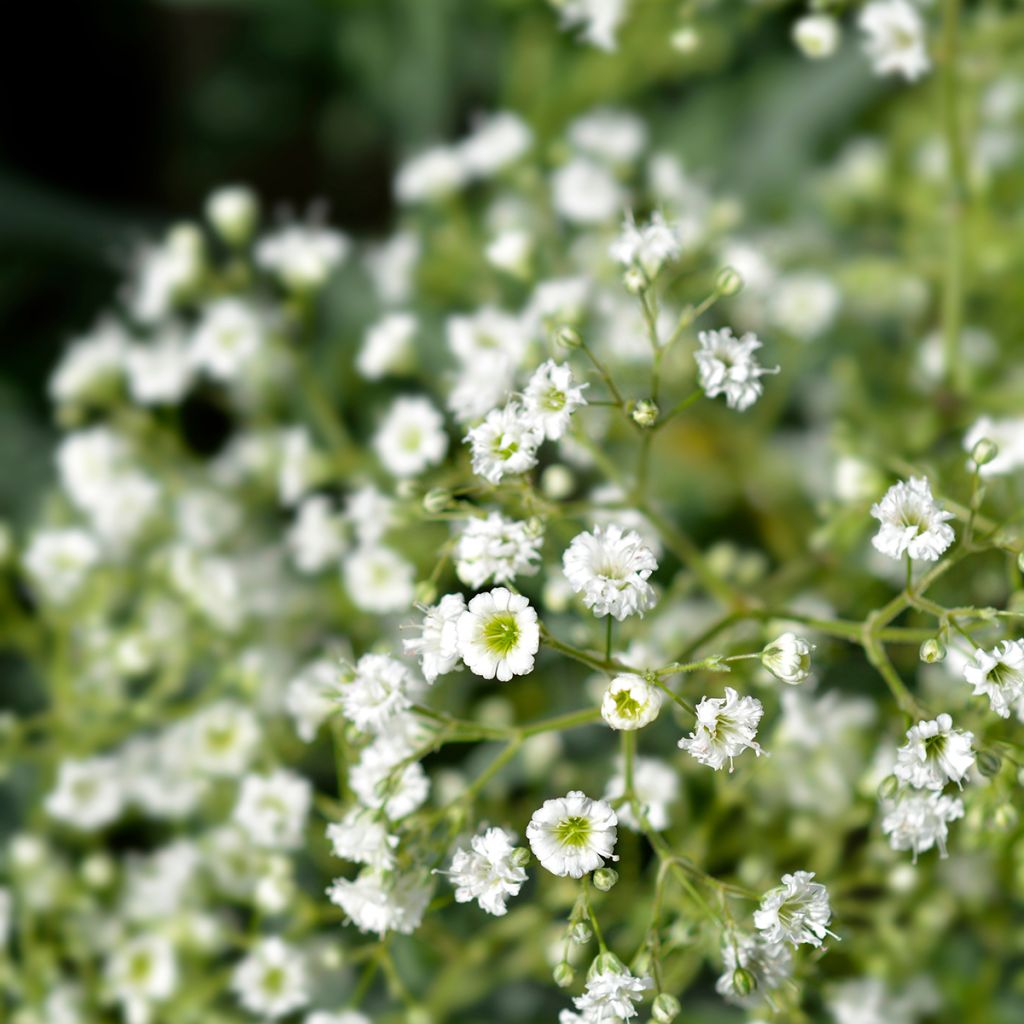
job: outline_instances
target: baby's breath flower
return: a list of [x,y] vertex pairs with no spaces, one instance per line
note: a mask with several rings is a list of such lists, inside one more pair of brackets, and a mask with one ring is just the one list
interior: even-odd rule
[[326,495],[319,494],[304,498],[297,508],[295,518],[286,536],[286,543],[296,567],[302,573],[313,574],[338,563],[346,547],[346,527],[343,518],[330,499]]
[[753,405],[763,392],[762,375],[779,373],[779,367],[765,368],[760,365],[754,353],[763,343],[750,331],[737,339],[729,327],[717,330],[703,331],[697,336],[701,347],[695,354],[700,384],[709,399],[724,394],[729,408],[743,411]]
[[418,475],[428,468],[441,462],[448,448],[448,436],[444,430],[444,419],[428,398],[417,396],[403,396],[394,401],[373,441],[375,451],[385,468],[396,477],[408,477]]
[[178,967],[174,949],[166,937],[156,934],[136,936],[116,948],[106,965],[106,980],[112,995],[122,1007],[127,1021],[146,1021],[150,1019],[154,1005],[167,1001],[178,988]]
[[86,760],[61,760],[55,785],[45,799],[45,809],[51,817],[80,830],[92,831],[105,827],[120,816],[125,800],[125,791],[120,781],[117,762],[111,757],[94,757]]
[[826,886],[813,882],[814,872],[798,871],[781,877],[782,884],[763,895],[759,909],[754,914],[754,924],[762,933],[766,941],[772,943],[787,941],[795,946],[805,942],[818,948],[826,935],[833,935],[828,929],[831,918],[831,910]]
[[641,615],[655,603],[654,588],[646,581],[658,566],[654,555],[635,530],[626,532],[618,526],[612,525],[605,528],[596,525],[593,530],[577,535],[563,555],[563,570],[574,591],[582,595],[584,604],[598,617],[611,615],[620,621],[633,614]]
[[377,934],[381,938],[390,931],[409,935],[418,928],[430,899],[431,891],[429,877],[418,871],[396,872],[384,872],[371,868],[365,868],[355,879],[337,878],[327,890],[328,898],[343,910],[346,915],[360,931]]
[[611,728],[618,730],[636,730],[648,725],[656,719],[662,703],[662,692],[641,676],[627,673],[619,675],[612,679],[605,692],[601,707],[602,717]]
[[403,648],[406,653],[419,657],[422,672],[427,683],[433,684],[438,677],[454,670],[459,661],[457,622],[466,608],[465,598],[460,594],[444,595],[437,604],[424,609],[424,616],[419,636],[403,640]]
[[383,614],[407,610],[412,605],[414,597],[414,566],[389,548],[374,544],[365,544],[352,551],[343,561],[343,576],[347,592],[356,606],[369,613]]
[[455,852],[448,875],[456,889],[455,898],[460,903],[476,900],[481,908],[491,914],[502,917],[507,911],[507,898],[518,894],[527,877],[524,867],[516,861],[516,851],[513,834],[499,828],[491,828],[472,838],[469,849],[461,848]]
[[498,484],[506,475],[519,475],[531,469],[537,462],[536,451],[544,438],[533,417],[526,414],[521,406],[516,403],[511,403],[503,408],[491,410],[483,422],[469,431],[465,440],[471,447],[472,467],[474,472],[492,484]]
[[261,939],[238,964],[232,975],[231,986],[243,1007],[252,1014],[271,1020],[283,1017],[306,1005],[310,998],[308,972],[304,958],[300,952],[277,936]]
[[1008,718],[1012,708],[1024,695],[1024,638],[1001,642],[989,650],[975,649],[973,660],[964,667],[965,680],[974,687],[973,694],[988,696],[992,710],[1004,718]]
[[566,28],[580,28],[580,38],[591,45],[607,51],[617,50],[617,32],[625,16],[627,0],[551,0],[555,7],[560,11],[562,26]]
[[1024,466],[1024,417],[1011,417],[996,419],[982,415],[964,435],[963,448],[972,456],[971,465],[976,461],[976,454],[982,441],[989,441],[989,453],[993,444],[996,450],[994,455],[978,465],[979,474],[983,477],[1002,476],[1016,471]]
[[412,362],[413,356],[412,340],[418,328],[417,318],[409,312],[394,311],[388,313],[367,328],[360,351],[356,359],[356,368],[362,376],[369,380],[375,380],[407,370]]
[[223,240],[232,245],[243,245],[250,238],[259,215],[259,200],[251,189],[242,185],[220,187],[207,198],[205,208],[207,219]]
[[256,845],[271,849],[291,849],[301,845],[306,819],[312,802],[312,787],[308,779],[286,769],[279,769],[268,775],[248,775],[243,778],[233,816],[238,825]]
[[228,381],[236,379],[254,359],[264,344],[267,331],[266,317],[245,300],[229,297],[216,300],[205,309],[191,343],[190,358],[194,366],[219,380]]
[[747,749],[752,749],[758,757],[763,751],[754,738],[764,710],[760,701],[750,696],[741,696],[732,687],[726,687],[725,698],[712,698],[704,697],[696,707],[697,721],[696,729],[689,737],[678,740],[678,746],[687,751],[700,763],[719,771],[728,761],[730,773],[733,769],[733,759]]
[[948,780],[962,786],[962,780],[976,759],[972,747],[973,733],[952,729],[952,718],[947,714],[941,714],[934,720],[920,722],[908,730],[906,744],[899,748],[894,772],[897,778],[916,788],[941,790]]
[[336,692],[343,713],[358,729],[369,732],[380,732],[390,719],[411,706],[420,688],[408,668],[396,659],[383,654],[366,654],[360,658],[351,672],[346,674]]
[[600,800],[592,800],[580,791],[572,791],[563,798],[549,799],[533,815],[527,827],[526,834],[533,852],[543,866],[553,874],[578,878],[604,865],[606,859],[617,860],[613,853],[617,835],[617,817],[610,805]]
[[786,683],[797,684],[806,679],[810,671],[810,653],[813,649],[814,645],[790,632],[786,632],[764,648],[761,654],[761,662],[775,677]]
[[877,75],[901,74],[907,81],[914,81],[926,72],[931,66],[926,47],[924,22],[918,10],[907,0],[873,0],[860,11],[858,24],[864,35],[864,49]]
[[543,536],[541,531],[532,524],[508,519],[496,512],[490,512],[486,517],[469,519],[458,539],[455,551],[456,574],[463,583],[476,590],[490,582],[501,584],[513,582],[520,575],[532,576],[537,573]]
[[[654,758],[638,756],[634,759],[632,785],[633,794],[643,816],[654,830],[663,831],[670,822],[669,806],[679,798],[679,772],[664,761]],[[616,762],[615,774],[609,779],[603,797],[605,801],[613,804],[626,794],[624,762],[619,758]],[[636,831],[643,831],[630,801],[622,802],[617,812],[619,824]]]
[[398,838],[388,832],[386,822],[373,812],[359,808],[352,808],[341,821],[327,824],[326,835],[332,846],[332,851],[336,857],[383,870],[391,870],[395,864],[395,850],[398,845]]
[[920,853],[937,846],[943,858],[947,856],[946,845],[949,823],[964,816],[964,805],[960,798],[943,794],[940,790],[925,790],[901,789],[893,797],[882,800],[881,830],[888,836],[893,850],[912,850],[915,863]]
[[637,226],[632,211],[627,215],[619,235],[610,248],[609,253],[614,260],[626,268],[639,267],[648,278],[654,278],[665,263],[675,260],[680,252],[680,241],[674,226],[669,224],[660,211],[655,211],[648,223]]
[[781,986],[791,977],[793,971],[792,954],[788,946],[780,941],[769,941],[762,933],[729,933],[722,944],[723,972],[716,982],[716,991],[729,1002],[744,1006],[752,1006]]
[[574,384],[571,368],[566,364],[558,364],[549,359],[535,371],[524,393],[523,404],[525,416],[540,433],[549,440],[557,440],[565,434],[573,412],[586,403],[582,393],[588,384]]
[[258,266],[276,276],[285,287],[296,292],[304,292],[321,287],[349,253],[351,246],[349,239],[341,232],[317,225],[296,223],[284,226],[258,240],[255,247],[255,261]]
[[573,999],[574,1004],[583,1014],[582,1019],[587,1022],[626,1021],[633,1018],[639,1012],[637,1004],[642,1000],[644,992],[654,987],[654,980],[648,976],[636,977],[620,962],[612,969],[591,971],[588,975],[586,987],[582,995]]
[[840,40],[840,27],[835,18],[829,15],[807,15],[798,19],[793,26],[792,34],[795,44],[806,57],[813,59],[824,59],[834,55]]
[[536,612],[530,605],[526,597],[511,592],[503,586],[473,597],[457,622],[458,651],[470,671],[485,678],[507,681],[516,675],[526,675],[534,669],[534,658],[539,646],[539,628]]
[[911,478],[906,482],[900,482],[890,487],[880,502],[871,507],[871,515],[881,523],[879,531],[871,540],[877,550],[890,557],[900,559],[906,554],[915,559],[935,561],[953,543],[955,533],[947,521],[954,518],[952,513],[943,510],[934,500],[927,478]]

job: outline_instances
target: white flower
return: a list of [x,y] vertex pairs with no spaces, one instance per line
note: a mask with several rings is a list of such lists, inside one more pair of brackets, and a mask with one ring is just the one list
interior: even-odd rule
[[879,75],[900,74],[908,81],[915,81],[931,67],[925,44],[925,26],[920,14],[908,0],[873,0],[861,10],[857,24],[865,35],[864,49],[873,66],[874,72]]
[[412,361],[413,353],[412,341],[418,328],[417,317],[407,312],[390,312],[368,328],[364,336],[363,343],[355,363],[358,372],[367,379],[376,380],[390,374],[400,373],[408,369]]
[[812,59],[826,59],[836,52],[840,39],[840,27],[835,18],[829,15],[807,15],[798,19],[793,25],[792,36],[796,45],[805,56]]
[[[791,977],[793,968],[791,950],[781,941],[768,941],[763,934],[730,933],[723,942],[722,951],[724,971],[716,983],[716,991],[729,1002],[744,1006],[752,1006],[763,1000],[766,994],[776,990]],[[737,991],[735,981],[736,968],[743,968],[754,977],[756,984],[754,993],[743,994]]]
[[338,669],[332,661],[325,658],[305,664],[288,683],[284,699],[284,707],[293,720],[297,734],[306,743],[312,742],[321,724],[337,708],[336,691],[339,680]]
[[398,305],[406,302],[411,298],[414,272],[421,253],[422,244],[417,234],[409,229],[397,232],[384,241],[370,245],[364,256],[364,264],[382,303],[388,305]]
[[529,278],[530,258],[534,242],[531,232],[521,229],[511,228],[501,232],[488,243],[484,250],[484,254],[489,263],[498,269],[517,277]]
[[447,146],[435,146],[408,159],[398,169],[394,183],[394,194],[399,204],[410,205],[440,200],[459,190],[466,182],[468,168],[455,148]]
[[304,498],[299,505],[293,522],[286,535],[285,541],[296,567],[300,572],[310,574],[318,572],[338,562],[345,550],[346,542],[344,521],[328,496],[318,494]]
[[764,391],[760,379],[763,375],[778,373],[779,367],[765,368],[759,364],[754,353],[762,344],[754,333],[747,332],[737,339],[729,327],[716,330],[702,331],[698,336],[701,348],[695,352],[700,385],[710,399],[724,393],[729,408],[743,411],[752,406]]
[[778,283],[773,292],[771,302],[771,316],[779,327],[801,339],[812,340],[823,334],[833,324],[842,300],[838,288],[824,275],[811,272],[802,272],[785,276]]
[[648,581],[652,572],[657,569],[657,561],[652,551],[635,531],[624,532],[619,526],[611,525],[605,528],[596,525],[593,530],[577,535],[563,555],[563,570],[575,593],[582,595],[584,605],[599,617],[611,615],[620,621],[633,614],[641,615],[655,603],[655,591]]
[[491,177],[518,160],[529,150],[533,141],[533,134],[529,126],[516,114],[506,111],[499,111],[484,118],[475,125],[472,133],[458,145],[458,153],[468,178],[484,178]]
[[136,255],[132,276],[126,290],[126,302],[133,316],[144,323],[151,324],[165,316],[173,306],[198,284],[204,269],[204,240],[197,226],[190,224],[179,224],[170,228],[161,244],[143,247]]
[[1024,638],[1001,642],[989,651],[975,649],[973,661],[964,667],[965,680],[974,687],[974,695],[984,695],[988,697],[993,711],[1005,718],[1009,717],[1012,706],[1024,696]]
[[675,260],[680,254],[680,240],[675,227],[667,223],[661,211],[655,211],[648,223],[637,226],[632,211],[627,215],[619,235],[610,247],[609,252],[612,258],[625,267],[640,267],[649,278],[655,277],[665,263]]
[[486,678],[507,681],[516,675],[526,675],[534,669],[534,658],[539,646],[539,628],[537,615],[526,597],[512,593],[502,586],[485,593],[477,594],[457,620],[458,652],[471,672]]
[[472,837],[469,850],[461,847],[454,855],[448,876],[456,888],[455,899],[461,903],[476,900],[481,908],[491,914],[502,917],[507,911],[506,902],[509,896],[516,896],[527,878],[527,872],[516,860],[513,834],[499,828],[488,828],[485,833]]
[[332,1013],[321,1011],[317,1011],[310,1014],[304,1019],[303,1024],[372,1024],[370,1018],[357,1011],[343,1011],[339,1013]]
[[482,588],[487,582],[509,583],[521,575],[534,575],[538,570],[543,534],[532,524],[508,519],[496,512],[491,512],[486,517],[469,519],[459,538],[454,552],[456,573],[460,581],[475,590]]
[[354,880],[336,878],[327,891],[329,899],[341,908],[354,925],[363,933],[376,933],[381,939],[389,931],[410,935],[418,927],[431,895],[430,878],[415,871],[403,873],[385,873],[366,867]]
[[619,214],[625,201],[625,193],[610,171],[594,161],[578,156],[558,169],[551,178],[552,201],[556,211],[565,220],[575,224],[586,225],[603,224]]
[[228,297],[216,300],[205,309],[191,343],[190,358],[193,364],[218,380],[227,381],[236,379],[251,362],[264,344],[267,328],[264,315],[247,302],[240,299]]
[[608,107],[598,107],[575,119],[568,125],[567,138],[573,147],[611,165],[626,165],[632,163],[641,155],[648,143],[648,129],[645,120],[632,111]]
[[733,769],[733,759],[747,749],[752,749],[758,757],[763,751],[754,738],[764,710],[760,701],[750,696],[740,697],[736,690],[727,686],[724,698],[703,698],[696,708],[697,722],[695,731],[689,737],[678,740],[678,746],[687,751],[700,763],[719,771],[728,760],[730,773]]
[[517,403],[511,403],[503,408],[491,410],[483,422],[468,432],[465,442],[471,445],[472,471],[492,484],[497,484],[507,475],[517,475],[526,472],[537,463],[536,451],[543,440],[543,435],[531,419]]
[[568,427],[572,413],[579,407],[586,404],[582,393],[588,384],[574,385],[571,368],[566,364],[558,364],[549,359],[534,372],[524,392],[523,401],[526,416],[548,440],[557,440],[564,435]]
[[398,838],[389,833],[385,823],[374,812],[355,807],[345,815],[341,822],[327,824],[326,835],[332,846],[332,851],[336,857],[383,870],[391,870],[395,864],[394,851],[398,845]]
[[933,498],[927,478],[911,478],[906,482],[900,482],[890,487],[880,502],[872,506],[870,514],[882,524],[879,531],[872,539],[873,546],[885,555],[899,560],[906,552],[911,558],[935,561],[954,541],[954,531],[946,522],[954,517],[952,513],[942,510]]
[[962,780],[976,759],[972,749],[973,733],[953,729],[951,717],[947,714],[941,714],[934,720],[922,721],[908,730],[906,744],[899,748],[894,773],[902,781],[916,788],[941,790],[948,780],[962,786]]
[[207,219],[221,237],[231,245],[241,245],[249,239],[256,224],[259,213],[259,201],[252,189],[239,185],[220,187],[207,198],[205,208]]
[[246,1010],[265,1019],[275,1019],[285,1016],[306,1005],[310,998],[307,966],[301,953],[278,937],[272,936],[259,941],[237,965],[232,975],[231,987]]
[[230,700],[221,700],[202,709],[187,722],[190,761],[199,771],[219,776],[232,777],[242,774],[248,765],[261,739],[261,731],[255,715],[250,708]]
[[625,15],[627,0],[555,0],[560,13],[563,28],[580,28],[580,39],[607,52],[617,50],[617,32]]
[[45,809],[50,816],[83,831],[92,831],[108,825],[120,816],[126,795],[119,779],[120,774],[117,762],[111,757],[94,757],[82,760],[64,760],[60,762],[56,784],[44,800]]
[[896,850],[912,850],[915,863],[918,855],[938,845],[941,857],[947,857],[946,844],[948,833],[948,824],[963,817],[964,805],[959,797],[945,795],[939,790],[921,790],[903,789],[893,798],[882,801],[882,816],[881,826],[883,833],[889,836],[891,847]]
[[580,791],[571,791],[563,798],[547,800],[533,815],[525,831],[533,853],[547,870],[557,875],[578,878],[603,866],[606,859],[617,860],[613,853],[617,837],[617,817],[610,805],[600,800],[592,800]]
[[23,555],[23,565],[36,593],[44,600],[57,605],[66,604],[80,591],[90,572],[100,559],[100,548],[90,533],[76,528],[42,530],[32,537]]
[[422,672],[427,683],[433,684],[438,677],[454,670],[459,661],[457,622],[466,608],[465,600],[461,594],[444,595],[437,604],[424,609],[424,616],[419,637],[402,640],[405,654],[411,654],[419,658]]
[[306,778],[286,769],[279,769],[268,775],[246,775],[242,781],[232,817],[256,845],[272,849],[293,849],[301,844],[307,815],[312,802],[312,786]]
[[122,325],[111,317],[99,322],[90,333],[74,340],[63,355],[49,382],[49,395],[56,403],[65,405],[110,397],[115,393],[131,338]]
[[[668,808],[679,797],[679,774],[677,770],[659,759],[639,756],[634,759],[633,774],[633,792],[642,813],[652,828],[660,832],[668,827],[670,821]],[[612,804],[626,794],[624,764],[620,757],[616,764],[616,772],[608,781],[603,799]],[[621,804],[617,812],[619,823],[635,831],[641,831],[641,827],[629,802]]]
[[[963,447],[968,453],[972,452],[980,440],[985,439],[994,443],[998,450],[994,458],[982,465],[979,469],[980,476],[985,477],[999,476],[1014,472],[1024,467],[1024,417],[1009,417],[996,420],[986,416],[981,416],[966,433],[963,440]],[[973,461],[968,464],[973,468]]]
[[357,537],[362,545],[374,546],[392,527],[395,521],[394,511],[395,503],[393,499],[383,494],[371,484],[366,484],[351,493],[345,502],[345,518],[352,524]]
[[654,986],[654,980],[648,976],[634,977],[622,964],[616,964],[614,968],[596,971],[588,975],[586,986],[582,995],[573,999],[574,1005],[581,1011],[585,1022],[596,1024],[627,1021],[638,1013],[637,1003],[642,1000],[644,992]]
[[408,477],[418,475],[428,468],[441,462],[448,448],[448,436],[445,431],[443,417],[430,401],[423,397],[402,396],[394,401],[374,439],[373,446],[384,467],[396,477]]
[[647,726],[657,718],[662,702],[662,695],[660,690],[641,676],[627,673],[618,675],[612,679],[605,691],[601,707],[602,717],[611,728],[618,730],[636,730]]
[[188,343],[178,327],[166,327],[148,342],[131,345],[127,351],[124,362],[129,390],[134,401],[142,405],[175,404],[184,397],[192,381],[193,369]]
[[397,766],[410,752],[403,744],[397,747],[390,743],[388,735],[384,734],[363,750],[358,762],[350,768],[348,784],[362,806],[372,810],[382,810],[389,821],[398,821],[410,814],[423,804],[429,792],[429,781],[419,761],[408,762],[399,770]]
[[[494,374],[504,377],[503,368],[518,366],[524,356],[529,340],[522,318],[492,306],[484,306],[472,314],[453,315],[446,320],[446,337],[449,348],[459,361],[465,365],[479,368],[489,375]],[[485,370],[480,364],[487,363]]]
[[375,545],[364,545],[357,548],[343,560],[343,578],[348,595],[356,606],[365,612],[383,614],[407,610],[412,604],[414,596],[414,566],[389,548]]
[[128,1024],[143,1024],[150,1019],[153,1004],[165,1001],[173,995],[178,985],[178,969],[174,949],[165,937],[155,934],[138,936],[117,947],[106,966],[106,979],[112,995],[122,1005]]
[[289,290],[304,291],[319,288],[348,255],[350,244],[348,238],[340,232],[316,225],[291,224],[261,238],[256,244],[254,258],[258,266],[275,275]]
[[777,678],[789,684],[797,684],[806,679],[810,671],[810,652],[814,649],[814,645],[790,632],[786,632],[764,648],[761,654],[762,665]]
[[784,874],[781,879],[782,884],[766,893],[753,917],[754,923],[768,942],[788,941],[795,946],[805,942],[818,948],[826,935],[833,935],[828,929],[831,918],[831,910],[826,886],[813,882],[814,872],[798,871],[791,874]]
[[344,714],[361,731],[379,732],[391,718],[411,706],[418,689],[417,683],[407,667],[392,657],[380,654],[366,654],[359,659],[353,671],[337,690],[337,698]]

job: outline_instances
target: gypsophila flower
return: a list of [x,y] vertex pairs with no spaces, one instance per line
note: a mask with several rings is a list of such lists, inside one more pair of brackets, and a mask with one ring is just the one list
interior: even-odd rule
[[444,596],[436,605],[423,609],[424,615],[419,636],[402,640],[404,652],[419,657],[421,669],[427,684],[433,684],[439,676],[453,671],[460,661],[457,624],[466,607],[465,598],[460,594],[450,594]]
[[85,831],[92,831],[109,825],[120,816],[124,803],[125,793],[120,781],[117,762],[111,757],[95,757],[82,760],[61,760],[55,785],[45,799],[44,806],[50,816],[70,826]]
[[619,235],[609,248],[611,258],[624,267],[639,267],[648,278],[654,278],[665,263],[675,260],[680,254],[680,241],[675,227],[667,222],[660,211],[655,211],[648,223],[637,226],[632,210],[624,221]]
[[931,66],[926,47],[924,22],[918,10],[907,0],[873,0],[860,10],[858,24],[864,35],[864,49],[877,75],[900,74],[908,81],[914,81],[926,72]]
[[285,768],[266,775],[247,775],[242,780],[233,818],[256,845],[272,849],[290,849],[299,846],[312,800],[312,787],[308,779]]
[[[597,1023],[604,1022],[622,1022],[633,1018],[639,1012],[637,1004],[642,1000],[644,992],[654,987],[653,978],[645,976],[636,977],[620,962],[607,969],[592,970],[588,975],[586,986],[582,995],[573,999],[574,1004],[582,1013],[582,1021]],[[604,957],[605,962],[611,957]]]
[[243,774],[254,754],[262,735],[257,719],[249,708],[230,700],[222,700],[201,710],[186,723],[190,736],[189,743],[190,759],[199,771],[218,776],[233,777]]
[[306,1005],[310,998],[308,972],[304,957],[299,951],[275,935],[258,941],[237,965],[232,975],[231,986],[242,1006],[251,1013],[272,1020],[285,1016]]
[[902,781],[916,788],[941,790],[948,780],[962,787],[962,780],[976,759],[972,747],[973,733],[952,729],[952,718],[947,714],[940,714],[933,720],[920,722],[908,730],[906,743],[898,750],[894,774]]
[[468,177],[477,179],[491,177],[522,158],[532,145],[533,133],[529,126],[521,117],[509,111],[499,111],[480,119],[474,124],[472,133],[463,140],[458,148],[458,154]]
[[790,632],[786,632],[764,648],[761,654],[761,662],[775,677],[786,683],[795,684],[802,682],[810,674],[810,652],[814,649],[814,645]]
[[933,498],[929,482],[923,478],[911,478],[906,482],[900,482],[890,487],[880,502],[872,506],[870,514],[882,524],[879,531],[872,539],[873,546],[883,554],[899,559],[905,554],[914,559],[934,561],[953,543],[954,531],[946,522],[954,517],[952,513],[942,510]]
[[624,191],[610,170],[587,158],[577,157],[558,169],[551,178],[552,201],[556,211],[563,219],[575,224],[586,225],[601,224],[620,213],[625,199]]
[[611,728],[618,730],[635,730],[645,727],[656,719],[662,703],[662,695],[660,690],[641,676],[627,673],[613,678],[605,691],[601,706],[601,716]]
[[764,710],[760,701],[750,696],[741,697],[732,687],[726,687],[725,698],[703,698],[696,708],[697,720],[696,728],[689,738],[680,739],[677,745],[688,752],[700,763],[719,771],[728,761],[730,773],[733,769],[733,759],[747,749],[752,749],[758,757],[763,751],[754,738]]
[[412,606],[414,595],[414,566],[389,548],[374,544],[365,544],[351,551],[343,560],[342,572],[346,590],[356,606],[366,612],[380,614],[404,611]]
[[470,429],[464,441],[471,446],[472,467],[474,472],[492,484],[497,484],[507,475],[520,475],[536,465],[536,451],[543,440],[543,435],[532,418],[516,403],[511,403],[503,408],[492,410],[481,424]]
[[557,440],[566,433],[573,411],[587,403],[582,394],[587,384],[574,384],[571,368],[566,364],[558,364],[549,359],[534,372],[523,395],[523,406],[526,417],[547,440]]
[[375,933],[381,938],[390,931],[409,935],[418,927],[431,895],[429,879],[418,872],[386,873],[365,867],[354,880],[337,878],[327,891],[329,899],[341,908],[352,923],[362,932]]
[[763,392],[762,376],[779,372],[779,367],[767,368],[761,366],[754,354],[763,344],[753,333],[747,332],[737,339],[729,327],[699,333],[698,338],[701,348],[694,353],[698,368],[699,382],[707,397],[713,398],[724,393],[729,408],[744,411],[756,402]]
[[539,627],[536,613],[525,596],[512,593],[503,586],[473,597],[457,622],[458,650],[463,661],[472,672],[485,678],[507,681],[516,675],[524,675],[533,671],[535,655],[539,647]]
[[264,236],[256,243],[254,257],[257,265],[277,277],[285,287],[300,292],[319,288],[347,256],[352,243],[340,232],[316,225],[290,224]]
[[617,817],[610,805],[600,800],[593,800],[580,791],[571,791],[563,798],[547,800],[533,815],[526,829],[526,835],[534,854],[545,868],[553,874],[578,878],[603,866],[608,859],[617,860],[613,853],[617,835]]
[[421,806],[428,796],[430,784],[422,765],[416,760],[399,767],[410,751],[405,744],[393,745],[385,733],[364,749],[358,760],[350,769],[348,782],[352,792],[363,807],[374,810],[381,810],[389,821],[398,821],[412,813]]
[[543,536],[539,528],[532,524],[508,519],[496,512],[491,512],[486,516],[469,519],[457,541],[454,554],[456,573],[460,581],[477,591],[489,582],[510,584],[520,575],[533,575],[537,573]]
[[178,967],[174,950],[166,937],[156,934],[138,936],[117,947],[106,964],[106,982],[114,998],[122,1006],[126,1019],[132,1024],[143,1024],[151,1018],[153,1006],[169,999],[178,988]]
[[766,893],[753,917],[755,926],[761,931],[767,942],[787,941],[795,946],[805,942],[818,948],[826,935],[832,935],[828,928],[831,918],[831,909],[826,886],[813,881],[814,872],[798,871],[791,874],[784,874],[781,879],[782,884]]
[[318,494],[304,498],[297,508],[295,518],[286,536],[286,542],[296,568],[303,573],[316,573],[338,563],[346,547],[345,521],[328,496]]
[[408,668],[395,658],[380,654],[366,654],[360,658],[351,672],[345,674],[336,692],[343,713],[360,731],[379,732],[389,720],[412,705],[420,687]]
[[216,379],[226,381],[234,380],[251,362],[263,346],[267,330],[263,315],[243,300],[229,297],[217,300],[206,308],[191,342],[190,359],[194,365]]
[[574,591],[582,596],[584,605],[599,617],[610,615],[620,621],[633,614],[641,615],[655,603],[655,591],[647,581],[658,565],[654,555],[636,531],[624,532],[619,526],[611,525],[605,528],[596,525],[592,531],[578,534],[563,555],[563,569]]
[[355,363],[357,369],[362,376],[370,380],[376,380],[388,375],[403,372],[409,368],[413,358],[412,340],[418,328],[417,318],[409,312],[389,312],[368,328],[364,336],[363,343]]
[[116,391],[131,339],[124,327],[112,318],[104,318],[87,334],[77,338],[70,344],[49,381],[48,393],[55,403],[67,406],[111,397]]
[[560,13],[563,28],[580,28],[580,39],[605,51],[614,51],[617,47],[617,32],[625,16],[627,0],[552,0]]
[[45,601],[58,605],[66,604],[79,593],[93,567],[100,561],[101,553],[98,545],[90,533],[78,528],[42,530],[33,535],[22,560],[35,592]]
[[141,405],[166,405],[179,403],[188,391],[193,379],[194,367],[188,342],[182,330],[173,324],[164,327],[146,342],[131,345],[125,355],[124,366],[129,391],[133,399]]
[[[793,966],[791,949],[784,943],[768,941],[761,933],[730,933],[722,944],[723,972],[716,982],[716,990],[728,1002],[743,1006],[755,1006],[781,986],[792,976]],[[741,968],[753,975],[756,985],[754,993],[743,993],[736,989],[736,968]]]
[[1008,718],[1012,707],[1024,696],[1024,638],[1001,642],[988,651],[980,649],[975,650],[973,660],[964,667],[965,680],[974,687],[973,694],[988,696],[992,710],[1004,718]]
[[940,790],[925,790],[901,789],[894,798],[882,800],[881,830],[888,836],[893,850],[912,850],[915,863],[919,854],[937,846],[943,859],[947,856],[946,844],[949,823],[964,817],[964,805],[960,798],[943,794]]
[[[679,771],[659,759],[638,756],[634,758],[632,785],[632,791],[642,813],[651,827],[658,831],[664,830],[670,823],[669,806],[679,798]],[[626,794],[624,763],[621,758],[616,761],[616,773],[609,779],[603,797],[605,801],[613,804]],[[626,800],[617,811],[618,821],[622,825],[636,831],[642,831],[641,824],[634,812],[630,802]]]
[[833,55],[837,49],[840,39],[840,27],[835,18],[826,14],[820,15],[807,15],[800,18],[793,25],[792,36],[796,45],[805,56],[812,59],[824,59]]
[[389,833],[385,823],[374,812],[353,807],[340,822],[327,824],[326,835],[332,846],[332,851],[336,857],[382,870],[391,870],[395,864],[395,850],[398,845],[398,837]]
[[448,436],[444,430],[444,421],[441,414],[428,399],[417,396],[403,396],[394,401],[373,441],[374,449],[385,468],[396,477],[406,477],[418,475],[428,468],[442,462],[448,447]]
[[358,1011],[343,1011],[339,1013],[330,1013],[322,1011],[317,1011],[310,1014],[304,1019],[303,1024],[372,1024],[371,1019]]
[[254,192],[246,186],[222,186],[210,194],[206,201],[205,208],[207,219],[222,238],[230,244],[239,245],[247,241],[251,235],[259,215],[259,201]]
[[514,835],[500,828],[489,828],[483,833],[472,838],[469,849],[459,848],[454,855],[448,875],[455,888],[455,900],[461,903],[476,900],[481,908],[491,914],[502,917],[507,911],[507,899],[518,894],[527,877],[525,869],[515,858]]

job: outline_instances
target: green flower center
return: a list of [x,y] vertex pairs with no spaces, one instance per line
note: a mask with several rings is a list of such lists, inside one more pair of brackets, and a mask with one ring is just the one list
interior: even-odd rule
[[495,614],[484,626],[482,635],[484,643],[492,652],[501,656],[505,656],[518,644],[520,637],[520,628],[515,616],[508,612]]
[[617,714],[621,717],[631,719],[635,719],[639,717],[643,710],[643,705],[634,699],[629,690],[622,690],[617,692],[613,695]]
[[563,845],[574,847],[581,847],[587,844],[591,831],[591,825],[589,819],[579,816],[571,816],[560,821],[555,829],[555,833],[559,841]]
[[565,393],[557,388],[552,387],[544,394],[543,403],[544,407],[551,411],[560,411],[565,407],[566,401],[566,397]]

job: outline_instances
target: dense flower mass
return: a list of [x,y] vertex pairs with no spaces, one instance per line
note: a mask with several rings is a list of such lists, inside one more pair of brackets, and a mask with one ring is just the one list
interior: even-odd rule
[[655,603],[655,591],[647,581],[657,566],[655,556],[636,531],[626,531],[615,525],[604,528],[596,525],[592,531],[579,534],[562,556],[564,572],[573,590],[582,596],[584,605],[599,617],[610,615],[620,621],[635,613],[641,615]]

